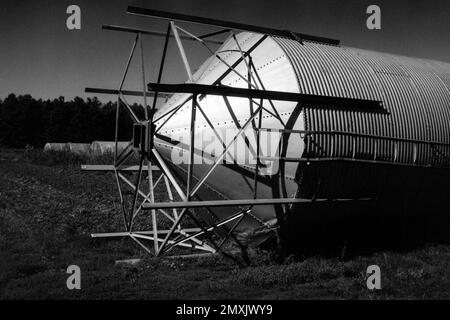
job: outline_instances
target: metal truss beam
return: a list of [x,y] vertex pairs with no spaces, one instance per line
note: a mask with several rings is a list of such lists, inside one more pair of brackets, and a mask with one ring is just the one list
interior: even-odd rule
[[176,84],[166,84],[148,83],[148,90],[169,93],[181,93],[224,96],[259,99],[301,102],[305,105],[323,108],[339,108],[348,109],[353,108],[362,112],[386,112],[382,105],[381,101],[347,98],[316,95],[277,91],[264,90],[240,88],[224,86],[208,85],[190,83]]
[[[91,237],[116,237],[127,236],[131,233],[127,232],[110,232],[108,233],[93,233],[92,232]],[[132,232],[135,234],[152,235],[155,233],[153,231],[147,230],[137,230]],[[185,228],[181,231],[190,233],[191,232],[198,232],[202,230],[199,228]],[[168,230],[158,230],[157,234],[166,234],[170,231]],[[175,233],[180,233],[180,230],[176,230]]]
[[[81,165],[81,170],[86,171],[113,171],[117,170],[124,171],[139,171],[139,166],[135,165],[125,166],[118,168],[113,165],[88,165],[84,164],[86,165]],[[152,170],[159,170],[159,166],[151,166]],[[142,167],[146,170],[148,166],[147,166]]]
[[[140,97],[144,96],[142,91],[124,90],[110,89],[99,88],[95,88],[87,87],[89,88],[85,88],[85,92],[88,93],[94,93],[103,94],[116,95],[121,94],[125,96],[136,96]],[[168,99],[169,95],[162,93],[157,93],[158,97],[162,97]],[[156,93],[152,92],[146,92],[147,96],[154,97]]]
[[196,201],[174,202],[170,202],[148,203],[142,205],[142,209],[153,209],[176,208],[187,208],[210,207],[242,206],[246,206],[249,205],[253,206],[264,205],[287,204],[301,203],[322,202],[332,201],[337,202],[362,201],[373,200],[373,198],[349,199],[319,199],[311,200],[313,199],[291,198],[270,198],[268,199],[234,199],[228,200]]
[[317,36],[277,29],[258,26],[228,21],[195,16],[168,12],[132,6],[128,6],[127,13],[137,15],[171,20],[187,22],[212,26],[248,31],[275,36],[284,37],[297,40],[297,38],[316,42],[326,43],[332,45],[339,45],[340,41],[335,39]]
[[[113,25],[102,25],[102,29],[115,31],[133,33],[137,34],[137,33],[154,36],[166,37],[166,33],[158,31],[140,29],[121,26]],[[204,41],[213,44],[215,44],[220,45],[224,43],[221,41],[211,40],[205,39],[207,40],[202,40]],[[185,40],[196,41],[193,38],[185,36],[180,36],[181,39]],[[174,36],[170,34],[169,38],[174,38]],[[216,33],[213,35],[215,35],[220,33]],[[207,38],[204,35],[203,38]]]
[[[91,234],[91,238],[107,238],[126,237],[130,237],[136,240],[135,238],[138,238],[146,240],[150,240],[152,241],[156,239],[158,242],[162,242],[163,240],[159,238],[155,238],[152,233],[149,233],[149,231],[136,231],[132,232],[121,232],[99,233],[95,233]],[[204,246],[192,244],[185,244],[186,240],[182,239],[185,240],[175,245],[179,246],[183,246],[182,247],[194,249],[206,251],[214,253],[217,251],[208,246]],[[138,243],[149,253],[153,255],[155,253],[151,251],[141,242]],[[162,232],[157,232],[163,234],[169,230],[162,230]],[[176,242],[174,241],[168,242],[172,245]],[[191,236],[188,240],[191,240],[195,237]],[[194,231],[194,229],[190,229],[193,231]]]

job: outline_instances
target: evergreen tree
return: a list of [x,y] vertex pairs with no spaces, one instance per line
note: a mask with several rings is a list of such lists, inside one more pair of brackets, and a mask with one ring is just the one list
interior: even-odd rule
[[[0,100],[0,145],[15,148],[24,148],[27,144],[41,149],[46,142],[80,142],[89,143],[96,140],[110,141],[114,140],[115,134],[116,102],[101,103],[96,97],[84,99],[77,97],[70,101],[65,101],[64,96],[51,100],[34,99],[29,95],[18,95],[10,94],[4,100]],[[131,127],[132,122],[122,108],[120,116],[119,133],[119,140],[130,140],[132,133]],[[139,118],[143,117],[143,109],[141,105],[135,104],[130,107],[135,111]]]

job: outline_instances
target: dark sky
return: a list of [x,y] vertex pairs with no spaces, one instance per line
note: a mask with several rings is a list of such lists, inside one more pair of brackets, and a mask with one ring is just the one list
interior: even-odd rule
[[[262,1],[246,0],[177,0],[142,1],[126,0],[48,0],[42,1],[2,0],[0,10],[0,99],[10,93],[21,94],[29,93],[38,98],[54,98],[62,95],[69,99],[78,96],[86,97],[84,90],[85,86],[111,88],[117,88],[133,39],[133,35],[101,30],[101,24],[116,24],[164,31],[166,27],[161,21],[125,14],[127,6],[132,5],[283,29],[340,39],[343,45],[411,56],[450,61],[450,0],[413,1],[399,0],[346,1],[326,0]],[[146,69],[149,74],[148,80],[154,80],[162,49],[163,38],[147,37],[145,41],[146,59]],[[163,82],[181,82],[186,80],[175,44],[171,42],[166,75]],[[371,4],[376,4],[382,8],[382,30],[371,31],[366,28],[366,7]],[[81,30],[69,31],[66,27],[66,8],[71,4],[79,5],[82,13]],[[189,43],[186,50],[194,68],[210,55],[197,44]],[[135,71],[127,83],[127,89],[140,89],[140,75]],[[200,33],[212,30],[201,26],[194,26],[188,29]],[[134,63],[131,70],[137,71],[138,64]],[[101,97],[108,100],[113,97]]]

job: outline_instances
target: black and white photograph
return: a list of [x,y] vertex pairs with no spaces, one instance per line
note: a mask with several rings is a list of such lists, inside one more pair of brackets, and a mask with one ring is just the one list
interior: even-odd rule
[[419,1],[247,0],[38,0],[1,0],[0,13],[0,300],[146,300],[168,318],[238,318],[265,319],[282,313],[283,301],[318,300],[450,300],[450,2],[442,0]]

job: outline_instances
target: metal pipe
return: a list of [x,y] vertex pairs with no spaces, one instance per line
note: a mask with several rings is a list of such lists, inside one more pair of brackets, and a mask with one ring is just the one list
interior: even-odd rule
[[123,87],[123,86],[131,61],[134,54],[135,49],[137,44],[139,35],[137,34],[130,53],[126,64],[119,87],[119,92]]
[[208,85],[193,83],[171,84],[165,84],[149,83],[148,86],[149,91],[167,92],[174,93],[184,93],[208,95],[229,96],[245,98],[266,99],[284,101],[288,101],[301,102],[307,104],[313,104],[317,108],[324,108],[326,105],[335,109],[341,109],[348,110],[358,106],[358,112],[372,112],[387,113],[380,101],[363,99],[335,97],[319,95],[277,91],[251,89],[213,85]]
[[[171,27],[169,23],[166,32],[165,39],[162,56],[160,66],[158,73],[157,83],[159,84],[161,81],[163,70],[165,64],[165,60],[167,52],[168,43],[170,35]],[[157,100],[158,94],[159,93],[155,92],[155,97],[153,101],[151,118],[153,123],[154,112],[156,107]]]
[[[164,37],[167,35],[163,32],[162,32],[151,30],[147,30],[128,27],[113,25],[102,25],[102,29],[108,30],[125,32],[134,33],[139,33],[147,35]],[[221,45],[224,42],[213,40],[205,39],[204,41],[208,42],[208,43]],[[181,36],[180,38],[184,40],[193,40],[190,38]],[[221,31],[213,34],[210,35],[213,35],[222,33],[225,31]],[[205,38],[209,36],[205,34]],[[169,36],[172,38],[175,36]]]
[[[218,200],[192,201],[170,202],[161,202],[150,204],[143,204],[141,209],[153,209],[176,208],[187,208],[210,207],[244,206],[247,205],[257,206],[264,205],[287,204],[296,203],[308,203],[312,202],[312,199],[296,198],[268,198],[266,199],[240,199]],[[373,198],[362,198],[358,199],[319,199],[313,200],[316,202],[324,202],[331,201],[342,202],[355,201],[357,200],[362,201],[373,200]]]
[[197,95],[194,94],[192,99],[191,112],[190,138],[189,153],[190,157],[188,166],[187,177],[186,192],[187,200],[191,199],[190,198],[190,191],[192,178],[193,174],[194,154],[195,133],[196,113]]
[[170,23],[170,24],[175,37],[178,48],[183,62],[189,79],[192,83],[193,79],[193,77],[190,66],[188,61],[182,44],[178,33],[177,28],[173,22],[172,20]]
[[[292,32],[290,31],[263,27],[252,25],[233,22],[215,19],[180,14],[162,11],[136,7],[134,6],[129,6],[127,10],[128,14],[142,15],[143,16],[167,19],[214,26],[236,29],[277,36],[286,37],[292,39]],[[339,45],[339,40],[304,34],[295,32],[296,37],[306,40],[325,43],[333,45]]]
[[[143,45],[142,34],[138,32],[140,45],[141,61],[142,83],[143,87],[143,96],[144,104],[145,120],[149,120],[148,106],[147,102],[146,87],[145,70],[144,59],[144,50]],[[155,98],[156,100],[157,94],[157,93],[156,93]]]

